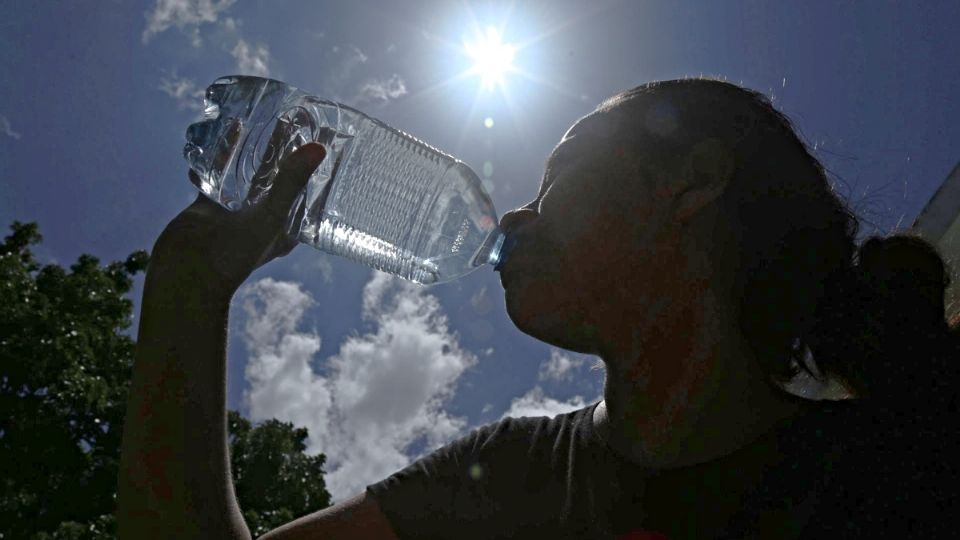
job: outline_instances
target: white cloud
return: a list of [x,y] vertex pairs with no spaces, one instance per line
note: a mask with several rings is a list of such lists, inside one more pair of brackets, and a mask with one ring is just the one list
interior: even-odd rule
[[318,257],[314,266],[314,267],[321,276],[325,284],[329,284],[332,283],[333,271],[333,267],[330,261],[327,257]]
[[395,74],[386,79],[372,79],[367,81],[360,86],[358,101],[375,101],[384,103],[392,99],[396,99],[406,94],[407,91],[405,83],[399,75]]
[[175,100],[179,108],[200,112],[203,108],[204,89],[200,87],[191,79],[174,75],[162,77],[159,89]]
[[323,283],[328,285],[333,282],[334,272],[333,264],[331,262],[332,255],[315,251],[302,258],[297,257],[291,267],[297,277],[302,280],[311,284],[316,283],[316,278],[319,276]]
[[13,130],[11,122],[4,115],[0,115],[0,130],[6,135],[18,141],[21,137],[21,134]]
[[542,381],[548,380],[561,381],[567,381],[571,380],[575,371],[582,367],[585,362],[585,358],[576,358],[553,348],[549,360],[541,364],[538,376],[538,379]]
[[369,58],[364,52],[355,46],[349,45],[334,45],[322,57],[317,59],[324,74],[321,91],[322,95],[339,102],[356,105],[360,97],[358,81],[362,80],[357,74],[367,62]]
[[250,46],[245,40],[239,39],[231,54],[237,62],[237,69],[240,74],[260,76],[265,77],[269,76],[269,69],[268,64],[270,57],[268,48],[264,45]]
[[[368,56],[356,46],[349,46],[346,53],[345,64],[352,66],[358,64],[366,63],[368,59]],[[334,45],[331,49],[334,54],[339,55],[343,49],[338,45]]]
[[470,297],[469,303],[477,315],[486,315],[493,309],[494,305],[493,301],[488,293],[486,285],[484,286]]
[[363,490],[366,485],[382,479],[410,463],[413,457],[405,454],[414,442],[425,440],[428,452],[458,436],[466,425],[463,419],[450,416],[442,407],[453,395],[459,377],[477,361],[475,355],[460,349],[457,336],[450,331],[437,298],[425,293],[424,289],[377,272],[363,290],[363,315],[374,327],[370,332],[345,338],[336,354],[327,359],[323,376],[311,369],[311,361],[321,347],[318,335],[296,330],[305,312],[315,303],[299,284],[264,278],[244,288],[239,296],[247,316],[243,338],[250,352],[245,374],[250,387],[244,396],[252,421],[276,418],[309,429],[309,451],[327,454],[327,487],[338,501]]
[[479,290],[471,296],[470,301],[471,306],[473,306],[475,310],[479,309],[482,305],[486,303],[486,285]]
[[509,408],[501,417],[538,417],[542,416],[553,417],[557,415],[567,413],[585,407],[587,404],[581,396],[576,396],[566,401],[562,401],[545,396],[541,387],[536,386],[522,396],[512,400]]
[[225,12],[236,0],[157,0],[152,12],[146,13],[147,25],[142,34],[142,43],[147,44],[152,37],[174,26],[183,31],[189,32],[191,36],[193,45],[199,47],[201,43],[199,35],[199,28],[204,23],[215,23],[221,13]]
[[359,63],[366,63],[369,58],[363,51],[358,48],[354,46],[350,46],[350,54],[349,58],[353,61]]

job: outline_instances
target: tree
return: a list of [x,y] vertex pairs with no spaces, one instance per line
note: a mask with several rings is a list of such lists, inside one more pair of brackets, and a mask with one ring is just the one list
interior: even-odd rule
[[13,233],[0,244],[0,409],[0,475],[4,487],[0,505],[0,521],[8,532],[4,537],[25,538],[36,532],[57,530],[62,522],[111,522],[119,443],[134,347],[133,341],[120,331],[129,327],[133,304],[122,296],[131,288],[133,275],[147,267],[147,253],[140,251],[100,269],[97,258],[83,254],[67,273],[58,265],[39,266],[29,248],[42,240],[36,224],[13,223]]
[[[134,304],[124,296],[131,290],[133,276],[146,269],[149,259],[146,251],[136,251],[124,260],[101,267],[96,257],[82,254],[68,272],[57,264],[39,265],[29,248],[43,240],[35,223],[12,223],[12,232],[0,245],[0,487],[0,537],[50,540],[111,538],[121,436],[135,347],[134,340],[123,332],[129,328]],[[230,413],[231,452],[238,498],[253,531],[258,534],[275,525],[330,505],[322,475],[323,455],[304,456],[306,430],[272,420],[255,427],[234,412]]]
[[323,474],[324,455],[309,456],[304,454],[308,432],[306,428],[294,428],[293,423],[282,423],[275,419],[264,422],[255,427],[235,411],[229,411],[228,418],[231,452],[231,468],[238,500],[248,526],[255,537],[305,514],[330,506],[330,495],[326,489]]

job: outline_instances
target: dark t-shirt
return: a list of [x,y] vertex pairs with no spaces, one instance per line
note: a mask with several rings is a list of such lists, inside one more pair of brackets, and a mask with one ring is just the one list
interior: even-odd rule
[[780,426],[743,449],[705,464],[658,471],[619,458],[593,430],[592,415],[596,404],[552,418],[508,418],[483,427],[416,462],[379,483],[369,486],[366,491],[376,499],[399,538],[479,538],[570,538],[652,540],[691,538],[751,537],[764,538],[795,537],[813,513],[821,494],[830,490],[830,479],[819,457],[830,453],[832,435],[821,427],[825,418],[836,416],[843,405],[811,405],[809,412]]

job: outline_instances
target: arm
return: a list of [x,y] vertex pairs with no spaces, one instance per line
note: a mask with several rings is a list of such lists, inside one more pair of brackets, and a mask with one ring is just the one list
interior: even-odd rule
[[[119,538],[251,538],[235,498],[229,467],[225,402],[225,359],[228,300],[213,294],[184,294],[184,280],[190,277],[179,272],[160,273],[149,274],[145,290],[135,368],[123,441],[117,523]],[[395,539],[392,529],[374,500],[363,495],[301,518],[268,533],[262,540],[351,539]]]
[[225,399],[226,333],[229,298],[208,289],[194,290],[189,281],[192,272],[164,264],[161,253],[156,249],[146,279],[139,333],[121,452],[117,524],[119,538],[192,538],[196,537],[246,539],[250,537],[235,498],[230,474],[227,449]]
[[259,540],[315,540],[319,539],[370,540],[397,540],[391,526],[375,500],[364,493],[344,502],[300,518],[267,533]]
[[[226,424],[225,385],[227,322],[230,299],[241,284],[258,267],[291,251],[296,244],[282,233],[289,207],[325,154],[320,145],[307,145],[284,161],[270,195],[259,205],[231,213],[201,195],[166,227],[155,244],[146,279],[132,381],[123,436],[118,484],[117,527],[119,538],[208,538],[247,539],[251,537],[237,503],[230,475]],[[375,503],[355,500],[312,516],[314,524],[307,529],[314,533],[324,523],[350,535],[350,522],[359,531],[382,517]],[[271,534],[270,538],[299,538],[305,518]],[[378,524],[389,532],[385,519]]]

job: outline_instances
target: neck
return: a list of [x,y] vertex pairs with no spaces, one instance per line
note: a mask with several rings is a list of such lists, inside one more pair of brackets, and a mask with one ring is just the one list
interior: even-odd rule
[[722,322],[737,320],[720,314],[715,304],[708,299],[692,309],[684,309],[666,321],[662,318],[657,322],[657,335],[631,336],[629,350],[603,356],[607,371],[603,402],[595,410],[594,423],[600,435],[614,451],[626,458],[652,468],[672,468],[709,461],[738,450],[774,428],[777,424],[799,413],[803,402],[772,387],[740,338],[730,339],[741,334],[733,326]]

